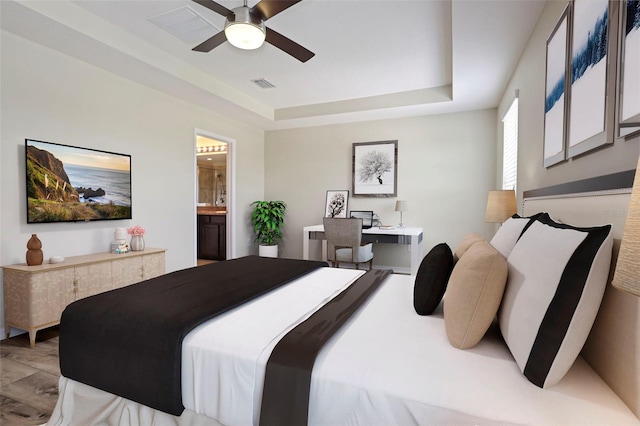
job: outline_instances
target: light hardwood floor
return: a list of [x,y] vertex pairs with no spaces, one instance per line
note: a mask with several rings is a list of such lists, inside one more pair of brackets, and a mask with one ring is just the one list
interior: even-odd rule
[[37,332],[37,344],[32,350],[29,346],[28,334],[24,334],[0,341],[0,368],[1,372],[0,393],[0,422],[1,426],[41,425],[47,422],[51,415],[58,397],[58,382],[60,374],[58,351],[58,326]]

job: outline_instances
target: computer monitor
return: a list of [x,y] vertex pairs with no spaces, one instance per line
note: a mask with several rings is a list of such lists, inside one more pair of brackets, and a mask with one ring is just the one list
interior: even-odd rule
[[363,229],[368,229],[372,227],[373,221],[373,211],[351,211],[350,213],[350,217],[355,218],[361,218],[363,221]]

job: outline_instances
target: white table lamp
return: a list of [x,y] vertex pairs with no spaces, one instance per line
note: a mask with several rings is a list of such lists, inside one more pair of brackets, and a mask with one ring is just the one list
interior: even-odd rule
[[408,211],[408,202],[404,200],[397,200],[396,203],[395,207],[395,211],[399,211],[401,216],[399,227],[401,228],[403,227],[403,223],[402,216],[403,211]]

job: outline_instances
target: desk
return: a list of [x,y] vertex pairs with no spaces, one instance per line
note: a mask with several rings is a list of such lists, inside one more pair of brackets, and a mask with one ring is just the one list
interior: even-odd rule
[[[422,260],[422,249],[423,229],[418,227],[408,227],[388,229],[381,229],[377,227],[373,227],[368,229],[363,229],[362,243],[384,243],[410,245],[411,258],[410,265],[411,275],[416,275],[420,264]],[[323,225],[311,225],[303,228],[303,259],[309,260],[309,246],[310,240],[323,240],[322,257],[326,261],[326,239]]]

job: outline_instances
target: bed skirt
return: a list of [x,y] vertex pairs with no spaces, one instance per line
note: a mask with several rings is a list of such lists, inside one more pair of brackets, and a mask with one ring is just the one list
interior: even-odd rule
[[185,409],[181,416],[174,416],[133,401],[111,394],[70,379],[61,376],[59,380],[59,397],[53,413],[47,425],[108,425],[131,426],[151,425],[158,426],[224,426],[216,420],[189,410]]
[[[174,416],[138,403],[106,392],[61,376],[59,380],[59,398],[51,418],[46,426],[92,425],[99,426],[140,426],[144,425],[165,426],[225,426],[214,419],[187,409],[184,410],[181,416]],[[426,424],[439,425],[456,424],[460,425],[519,426],[515,423],[498,422],[462,413],[455,413],[443,408],[428,406],[419,403],[406,402],[404,409],[405,413],[403,426],[418,426]],[[353,424],[371,425],[371,418],[363,423],[357,421]],[[379,425],[389,425],[384,421],[380,421]],[[375,394],[371,398],[375,402]]]

